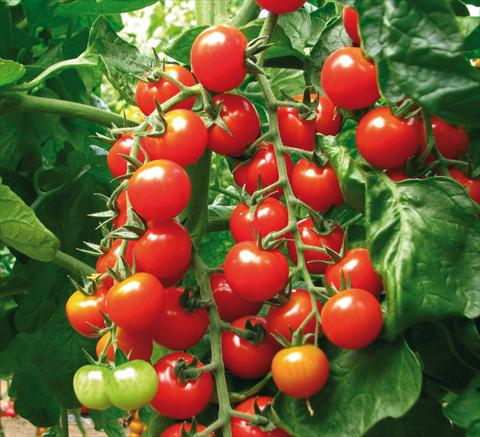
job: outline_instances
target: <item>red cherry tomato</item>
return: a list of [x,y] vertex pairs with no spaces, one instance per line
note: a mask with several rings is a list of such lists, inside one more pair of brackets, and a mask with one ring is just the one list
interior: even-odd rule
[[208,144],[211,149],[217,153],[230,156],[237,156],[242,155],[246,148],[257,139],[260,133],[260,121],[255,108],[251,102],[246,98],[239,95],[231,94],[221,94],[214,97],[214,105],[222,104],[220,115],[223,120],[230,131],[229,133],[219,126],[214,124],[209,128],[208,135]]
[[233,89],[242,83],[246,75],[247,71],[244,64],[245,50],[248,42],[247,39],[239,29],[226,25],[217,25],[208,28],[199,34],[195,40],[192,46],[190,57],[192,69],[197,79],[203,86],[211,91],[218,92],[225,92]]
[[186,166],[195,163],[203,154],[207,145],[207,130],[204,123],[200,117],[192,111],[183,109],[179,109],[170,111],[165,114],[166,130],[163,134],[157,137],[144,137],[143,141],[143,145],[150,160],[154,160],[163,159],[172,161],[182,166]]
[[[127,133],[118,138],[117,140],[112,146],[109,151],[107,157],[107,164],[112,174],[115,178],[121,176],[125,175],[127,171],[127,161],[119,154],[125,155],[129,155],[134,141],[134,135],[131,133]],[[145,158],[141,150],[139,150],[137,158],[140,162],[144,162]]]
[[[455,160],[460,159],[468,150],[469,138],[467,133],[462,126],[455,126],[451,125],[439,118],[432,116],[432,130],[436,145],[444,158]],[[426,137],[423,123],[420,123],[420,142],[421,140],[420,153],[422,154],[426,148]],[[434,158],[431,154],[429,161],[434,160]]]
[[[298,222],[298,228],[302,242],[306,245],[318,247],[327,247],[337,252],[341,250],[344,234],[343,230],[337,226],[328,234],[320,234],[316,232],[314,224],[310,216]],[[324,253],[312,250],[304,250],[304,256],[307,268],[310,273],[320,274],[325,272],[327,265],[325,262],[331,261],[331,257]],[[287,245],[288,253],[292,261],[296,264],[298,261],[296,247],[291,234]]]
[[342,274],[346,285],[350,281],[350,288],[360,288],[368,291],[377,297],[381,292],[383,287],[381,277],[375,272],[370,259],[368,250],[363,248],[347,249],[343,259],[336,264],[332,264],[327,267],[325,278],[328,285],[333,285],[337,290],[341,290]]
[[360,44],[359,27],[359,16],[357,11],[353,7],[347,6],[343,10],[343,21],[345,30],[348,35],[352,40],[355,44]]
[[[277,161],[275,155],[273,144],[266,142],[260,144],[255,154],[251,160],[237,167],[233,173],[236,183],[241,187],[245,186],[246,192],[251,195],[257,190],[259,179],[262,187],[266,187],[278,181],[279,175],[278,176]],[[289,155],[285,155],[286,166],[288,175],[292,172],[293,165],[292,161]],[[275,197],[279,197],[283,192],[281,188],[277,188],[271,191]]]
[[115,218],[113,222],[113,227],[118,228],[122,226],[126,223],[127,219],[127,195],[126,197],[127,192],[124,190],[125,191],[121,191],[117,198],[115,202],[118,213],[117,217]]
[[323,66],[321,74],[321,80],[322,86],[325,92],[335,105],[343,108],[352,110],[365,108],[373,104],[380,96],[377,81],[377,74],[375,64],[365,58],[360,48],[353,47],[339,48],[328,57]]
[[284,14],[293,12],[302,7],[306,0],[256,0],[257,4],[262,8],[272,13],[277,14]]
[[263,304],[260,302],[254,302],[248,301],[242,298],[232,290],[223,273],[215,273],[210,276],[210,285],[220,318],[227,322],[231,322],[241,317],[249,315],[254,315],[259,312]]
[[[185,422],[181,423],[177,423],[167,428],[161,433],[159,437],[182,437],[185,435],[184,432],[190,432],[192,428],[192,424]],[[200,432],[205,431],[206,427],[200,424],[196,424],[196,432]],[[208,433],[208,437],[215,437],[215,433]]]
[[[281,139],[284,146],[297,148],[309,151],[313,151],[315,142],[315,132],[316,124],[315,120],[307,120],[301,117],[298,109],[289,107],[280,107],[278,110],[278,123]],[[302,96],[295,96],[296,101],[302,101]]]
[[158,315],[151,330],[154,341],[163,346],[173,350],[182,350],[191,348],[201,340],[205,334],[207,330],[209,322],[207,309],[203,308],[193,311],[188,311],[183,308],[179,300],[185,288],[176,288],[173,287],[165,289],[165,298],[163,310]]
[[270,233],[281,230],[288,225],[288,211],[284,204],[278,200],[270,197],[266,199],[256,207],[252,217],[250,213],[250,207],[243,203],[239,203],[234,210],[230,219],[230,231],[236,242],[255,240],[256,235],[260,234],[263,238]]
[[[225,330],[222,334],[222,348],[224,364],[229,371],[235,376],[246,379],[252,379],[259,378],[267,374],[270,370],[271,363],[274,355],[280,349],[280,345],[276,341],[267,331],[265,337],[260,343],[254,344],[247,340],[232,332]],[[260,324],[266,329],[267,322],[264,318],[256,316],[245,316],[231,323],[231,326],[236,328],[245,329],[247,320],[250,320],[253,326]]]
[[[145,115],[149,115],[156,109],[155,100],[162,104],[179,93],[181,89],[176,85],[165,77],[161,77],[158,82],[153,82],[147,83],[139,80],[136,91],[136,98],[137,104],[140,109]],[[163,71],[186,86],[192,86],[196,83],[194,78],[190,72],[184,67],[179,65],[166,65]],[[196,97],[193,96],[175,105],[172,109],[191,109],[194,105]]]
[[[245,419],[237,417],[232,417],[231,421],[232,437],[289,437],[289,434],[280,428],[276,428],[270,431],[264,431],[259,427],[250,425],[250,422]],[[260,411],[263,411],[267,406],[273,402],[273,398],[265,396],[257,396],[248,399],[235,407],[235,410],[244,413],[252,415],[256,414],[255,405],[256,404]]]
[[147,230],[137,242],[134,251],[137,271],[150,273],[158,278],[162,283],[167,279],[179,274],[183,274],[190,264],[191,256],[191,240],[188,231],[179,223],[175,221],[166,221],[157,223],[149,222]]
[[377,107],[369,112],[361,119],[356,132],[356,141],[359,152],[369,163],[376,167],[388,169],[399,168],[403,167],[407,160],[415,154],[419,147],[419,128],[417,120],[413,117],[406,120],[398,118],[393,115],[388,107]]
[[455,180],[465,188],[468,194],[469,194],[473,201],[480,205],[480,180],[470,178],[460,171],[454,168],[448,168],[449,172],[452,178]]
[[313,345],[305,344],[303,345],[286,348],[279,351],[274,357],[272,363],[272,377],[278,389],[289,396],[302,399],[312,396],[321,390],[327,381],[329,373],[329,360],[321,349]]
[[176,274],[168,277],[162,278],[161,282],[164,287],[170,287],[175,285],[179,283],[184,277],[187,271],[189,266],[186,267],[186,268],[180,271]]
[[289,268],[287,259],[279,250],[262,250],[255,241],[244,241],[233,246],[228,253],[225,259],[224,271],[227,280],[234,292],[244,299],[255,302],[271,299],[287,285],[289,274]]
[[316,120],[315,124],[316,128],[316,132],[320,133],[324,135],[336,135],[340,132],[341,126],[342,118],[337,108],[330,99],[326,96],[319,96],[319,103],[318,103]]
[[[109,250],[103,255],[98,258],[96,264],[96,269],[99,274],[103,274],[108,272],[107,266],[111,268],[114,267],[118,257],[120,256],[121,251],[122,239],[118,239],[113,241]],[[133,250],[138,240],[129,240],[127,244],[125,253],[124,257],[127,263],[130,265],[132,264],[132,256]],[[102,282],[105,287],[110,288],[114,282],[112,276],[107,276]]]
[[102,312],[104,308],[105,295],[107,291],[106,286],[100,285],[96,291],[95,294],[88,296],[77,290],[70,296],[66,304],[66,315],[69,322],[74,329],[83,336],[92,337],[98,336],[98,333],[92,326],[100,328],[105,328],[105,322]]
[[[289,343],[292,339],[292,332],[297,329],[311,312],[312,308],[312,304],[310,295],[305,289],[294,289],[288,301],[284,304],[278,307],[270,307],[269,311],[266,317],[267,325],[267,329],[271,334],[283,336]],[[309,320],[302,330],[303,335],[314,334],[316,325],[315,318]],[[319,312],[322,306],[318,301],[316,301]]]
[[360,349],[372,343],[379,335],[383,325],[383,318],[380,304],[370,292],[360,289],[352,288],[341,292],[331,298],[324,304],[321,314],[322,326],[325,334],[329,341],[338,347],[346,349]]
[[[202,411],[209,404],[213,390],[212,378],[210,372],[205,372],[198,378],[192,381],[180,382],[174,373],[174,369],[180,359],[184,360],[186,364],[190,364],[195,356],[182,352],[176,352],[162,357],[154,366],[158,376],[159,382],[157,392],[154,399],[150,402],[152,406],[159,414],[176,419],[184,419],[193,417]],[[202,362],[198,361],[196,368],[203,366]]]
[[[124,354],[128,356],[131,361],[138,359],[143,360],[149,360],[152,354],[153,344],[150,336],[143,333],[136,333],[127,331],[117,326],[115,334],[118,348],[122,350]],[[101,353],[106,345],[110,338],[110,332],[106,332],[98,341],[96,347],[96,351],[97,357],[100,357]],[[114,354],[114,349],[112,344],[110,344],[106,351],[106,353],[108,360],[114,362],[115,359]]]
[[409,177],[403,170],[397,169],[391,169],[386,171],[386,175],[393,181],[396,182],[400,182],[404,180],[409,179]]
[[191,187],[189,177],[183,168],[174,162],[166,160],[155,160],[147,163],[135,171],[128,183],[128,197],[135,211],[139,214],[146,220],[160,221],[171,219],[178,215],[186,206],[189,200],[191,192]]
[[137,273],[123,281],[115,284],[110,289],[106,298],[106,306],[107,312],[112,321],[122,328],[134,332],[143,331],[150,328],[163,307],[164,301],[164,289],[159,280],[149,273]]
[[330,164],[323,167],[318,166],[311,162],[305,159],[301,159],[294,167],[290,179],[293,192],[298,199],[304,202],[316,211],[324,212],[336,205],[340,205],[344,203],[343,197],[336,174]]

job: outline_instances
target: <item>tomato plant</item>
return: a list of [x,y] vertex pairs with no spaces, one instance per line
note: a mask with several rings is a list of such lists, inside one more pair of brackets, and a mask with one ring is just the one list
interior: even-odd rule
[[89,408],[100,410],[106,409],[112,406],[112,403],[107,393],[107,380],[111,372],[111,370],[105,367],[92,365],[85,365],[76,371],[73,381],[73,385],[75,393],[80,402]]
[[[143,333],[130,332],[119,327],[117,327],[115,333],[117,347],[122,350],[122,352],[132,360],[149,360],[152,354],[153,346],[151,337]],[[111,333],[107,332],[97,341],[96,350],[97,357],[100,357],[104,349],[107,359],[110,361],[115,361],[114,348],[111,339]]]

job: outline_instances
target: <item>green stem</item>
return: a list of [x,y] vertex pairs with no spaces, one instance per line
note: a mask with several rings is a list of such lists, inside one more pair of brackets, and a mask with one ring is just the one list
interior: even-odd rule
[[[0,115],[10,112],[37,112],[53,114],[66,117],[84,120],[89,122],[111,128],[112,124],[123,125],[125,121],[123,117],[117,114],[87,105],[74,102],[50,98],[33,96],[21,93],[0,93],[0,99],[6,99],[0,110]],[[134,127],[137,123],[127,120],[127,124]]]
[[225,231],[229,229],[230,218],[228,217],[212,217],[208,219],[208,225],[206,231],[209,232],[214,232]]
[[68,418],[68,411],[65,407],[61,407],[61,416],[60,421],[61,425],[60,427],[61,437],[69,437]]
[[435,140],[432,129],[432,124],[431,115],[427,111],[423,110],[422,113],[424,127],[427,145],[425,150],[420,158],[423,163],[431,151],[439,161],[438,167],[441,174],[445,176],[450,177],[450,175],[444,162],[443,163],[444,158],[436,145]]
[[58,250],[52,262],[70,272],[79,276],[89,275],[97,273],[95,269],[81,261],[65,253],[60,250]]
[[255,0],[244,0],[242,5],[235,16],[231,20],[229,24],[234,27],[239,27],[244,25],[258,16],[260,9],[258,5]]
[[82,436],[83,437],[87,437],[87,433],[85,428],[81,420],[81,419],[78,408],[77,410],[76,408],[73,412],[76,424]]

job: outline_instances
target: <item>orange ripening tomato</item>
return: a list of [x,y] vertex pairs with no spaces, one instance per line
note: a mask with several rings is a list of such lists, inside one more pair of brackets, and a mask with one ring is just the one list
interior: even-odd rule
[[[150,335],[146,333],[135,333],[127,331],[117,326],[115,333],[118,348],[122,350],[127,357],[128,355],[130,360],[149,360],[153,349],[153,343]],[[106,332],[98,341],[96,347],[96,352],[98,358],[100,355],[110,338],[110,332]],[[110,344],[106,351],[106,353],[108,360],[114,362],[114,349],[112,344]]]

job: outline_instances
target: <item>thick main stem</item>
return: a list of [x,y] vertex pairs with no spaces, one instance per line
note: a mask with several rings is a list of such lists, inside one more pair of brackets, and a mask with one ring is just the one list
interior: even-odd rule
[[92,267],[77,259],[59,250],[58,250],[52,262],[70,272],[79,276],[91,275],[96,273],[96,270]]

